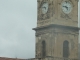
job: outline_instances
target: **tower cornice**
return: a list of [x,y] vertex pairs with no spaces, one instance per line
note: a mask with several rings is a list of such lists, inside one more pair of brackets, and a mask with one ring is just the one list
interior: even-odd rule
[[67,26],[59,25],[55,24],[52,24],[44,26],[34,28],[32,29],[36,31],[37,30],[48,28],[52,28],[50,27],[55,28],[56,27],[61,28],[72,29],[76,30],[80,30],[80,28],[79,27]]

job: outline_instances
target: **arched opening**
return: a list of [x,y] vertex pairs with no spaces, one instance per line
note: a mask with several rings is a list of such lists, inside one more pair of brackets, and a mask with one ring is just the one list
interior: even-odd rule
[[64,41],[63,44],[63,56],[64,58],[68,58],[69,56],[69,42],[68,41]]
[[42,41],[42,57],[45,57],[46,55],[46,45],[45,41]]

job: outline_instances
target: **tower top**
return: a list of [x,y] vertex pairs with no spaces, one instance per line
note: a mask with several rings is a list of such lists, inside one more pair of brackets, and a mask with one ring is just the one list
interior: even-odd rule
[[52,24],[60,25],[67,26],[78,27],[78,1],[80,0],[38,0],[37,4],[38,2],[38,13],[37,26],[38,27],[44,26]]

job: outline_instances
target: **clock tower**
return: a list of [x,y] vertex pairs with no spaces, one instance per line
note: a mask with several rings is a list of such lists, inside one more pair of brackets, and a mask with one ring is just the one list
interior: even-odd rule
[[78,38],[79,34],[78,21],[78,0],[37,0],[38,8],[37,6],[38,11],[37,9],[38,14],[36,15],[38,15],[37,18],[38,16],[37,21],[37,27],[33,29],[36,31],[36,58],[52,57],[68,58],[73,58],[77,59],[78,57]]

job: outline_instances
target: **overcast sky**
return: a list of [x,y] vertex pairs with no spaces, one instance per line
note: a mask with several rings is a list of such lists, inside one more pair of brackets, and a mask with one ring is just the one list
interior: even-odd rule
[[35,32],[31,29],[35,27],[36,27],[37,17],[37,0],[0,0],[0,57],[4,57],[17,58],[15,57],[20,58],[27,58],[25,59],[30,58],[34,58],[35,56]]

